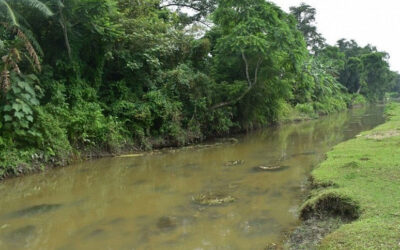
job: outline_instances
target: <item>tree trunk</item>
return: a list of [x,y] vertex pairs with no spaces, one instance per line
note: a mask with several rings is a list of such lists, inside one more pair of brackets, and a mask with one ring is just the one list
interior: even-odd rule
[[362,86],[361,83],[357,91],[356,90],[356,94],[360,94],[361,88],[362,90]]
[[[60,5],[59,8],[60,17],[59,21],[60,25],[63,31],[63,34],[66,47],[69,59],[71,60],[72,58],[72,52],[71,47],[69,41],[68,33],[66,24],[64,16],[62,11],[62,7]],[[63,0],[62,2],[64,2]]]

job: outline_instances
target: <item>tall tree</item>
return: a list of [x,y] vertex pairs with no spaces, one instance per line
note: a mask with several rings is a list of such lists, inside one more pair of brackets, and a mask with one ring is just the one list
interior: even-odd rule
[[[213,19],[216,25],[213,32],[218,33],[215,47],[213,53],[220,72],[224,72],[226,76],[230,75],[234,77],[221,77],[222,81],[242,80],[246,86],[234,96],[211,107],[215,109],[236,104],[244,98],[254,89],[258,87],[264,91],[268,91],[275,81],[279,82],[275,90],[280,90],[284,91],[290,84],[284,84],[290,82],[291,76],[296,70],[306,53],[305,45],[301,35],[296,29],[294,20],[275,5],[261,0],[248,0],[244,1],[234,0],[221,0],[213,16]],[[283,91],[279,96],[284,96]],[[234,71],[232,67],[237,68]],[[238,71],[238,67],[242,70]]]
[[386,90],[390,89],[390,85],[392,81],[392,75],[390,71],[388,62],[387,61],[388,57],[387,53],[381,52],[373,52],[361,56],[362,64],[363,62],[364,71],[363,73],[365,78],[366,86],[366,90],[363,92],[372,100],[378,100],[383,98]]
[[325,46],[325,38],[321,34],[317,32],[316,21],[316,9],[304,3],[297,7],[290,7],[290,12],[296,19],[298,23],[297,25],[298,29],[302,32],[306,41],[308,47],[312,52],[316,53]]

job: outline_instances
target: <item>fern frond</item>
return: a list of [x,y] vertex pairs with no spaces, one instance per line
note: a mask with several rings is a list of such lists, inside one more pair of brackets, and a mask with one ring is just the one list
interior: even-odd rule
[[12,24],[16,26],[18,26],[18,24],[15,14],[13,10],[7,2],[6,0],[0,0],[0,5],[1,5],[6,8],[6,10],[8,14],[9,19],[10,19]]
[[39,56],[43,57],[44,54],[42,49],[38,42],[34,36],[31,30],[28,29],[22,26],[19,27],[19,28],[24,34],[31,43],[33,46],[36,52]]
[[[53,14],[53,13],[49,7],[41,1],[37,0],[17,0],[17,2],[18,1],[26,5],[27,6],[31,6],[29,7],[34,8],[38,10],[43,14],[46,16],[52,16]],[[11,1],[16,1],[16,0],[13,0]]]
[[23,30],[18,29],[17,32],[17,36],[23,41],[24,41],[25,48],[29,54],[33,61],[33,67],[37,69],[40,73],[41,69],[41,64],[39,58],[39,57],[36,52],[28,38],[26,36],[22,31]]

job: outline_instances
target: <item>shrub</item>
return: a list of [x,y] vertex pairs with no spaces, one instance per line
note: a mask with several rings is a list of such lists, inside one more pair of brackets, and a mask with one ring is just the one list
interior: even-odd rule
[[295,107],[296,111],[309,115],[313,115],[315,112],[314,113],[314,108],[312,103],[305,103],[301,104],[297,104]]
[[352,97],[351,106],[361,106],[366,104],[367,103],[367,99],[362,95],[358,94],[353,94]]
[[72,148],[68,140],[67,134],[67,130],[63,127],[61,122],[58,117],[52,114],[48,110],[48,106],[43,107],[39,107],[35,108],[35,117],[36,121],[32,129],[31,136],[31,144],[45,153],[45,161],[51,160],[54,164],[63,165],[67,163],[72,151]]

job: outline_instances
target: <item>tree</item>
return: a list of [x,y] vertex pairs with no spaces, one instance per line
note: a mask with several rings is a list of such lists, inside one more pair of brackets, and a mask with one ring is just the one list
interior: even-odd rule
[[360,58],[356,57],[350,57],[347,61],[344,68],[341,73],[339,79],[348,90],[351,93],[360,93],[361,90],[364,82],[363,75],[363,63]]
[[296,18],[297,22],[297,26],[299,30],[303,33],[305,39],[308,47],[312,52],[316,53],[320,50],[325,47],[325,38],[323,38],[321,34],[317,32],[317,28],[315,24],[316,9],[304,3],[297,7],[290,7],[290,11],[292,15]]
[[383,98],[385,91],[390,89],[390,85],[392,81],[392,75],[390,71],[388,62],[387,61],[388,57],[387,53],[381,52],[375,52],[363,55],[361,57],[364,69],[363,75],[364,74],[366,84],[366,88],[364,92],[370,100],[378,100]]
[[[221,0],[213,16],[214,23],[216,24],[215,30],[220,36],[216,41],[214,52],[217,60],[222,64],[233,57],[233,60],[239,60],[244,73],[244,79],[239,79],[245,81],[247,86],[238,96],[230,100],[221,102],[212,106],[211,109],[215,109],[236,104],[241,100],[258,84],[266,81],[265,74],[269,74],[270,79],[278,75],[280,79],[284,79],[291,71],[296,70],[297,64],[301,60],[304,55],[304,45],[300,36],[291,25],[294,24],[288,16],[276,6],[263,0],[249,0],[243,1],[235,0],[231,1],[225,0]],[[262,80],[259,76],[263,76]]]

